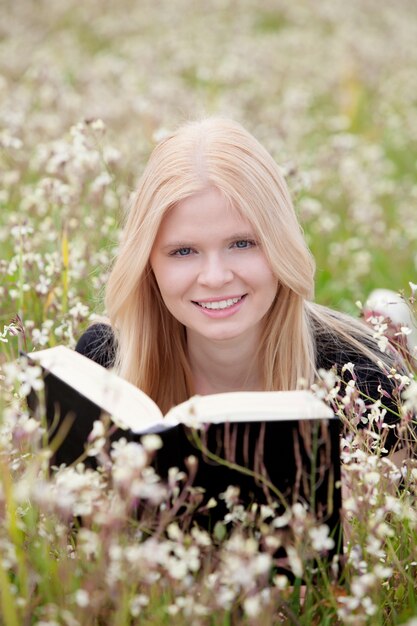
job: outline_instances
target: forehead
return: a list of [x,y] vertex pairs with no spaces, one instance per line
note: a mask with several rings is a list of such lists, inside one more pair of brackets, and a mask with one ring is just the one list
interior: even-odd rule
[[163,219],[159,229],[157,239],[162,240],[167,238],[184,239],[216,233],[226,236],[235,232],[253,233],[253,228],[250,223],[218,189],[211,188],[202,192],[189,197],[178,203],[167,212]]

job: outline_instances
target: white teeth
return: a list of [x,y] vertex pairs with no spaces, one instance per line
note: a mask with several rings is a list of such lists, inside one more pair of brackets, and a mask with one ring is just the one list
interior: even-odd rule
[[232,298],[230,299],[213,302],[206,302],[202,303],[198,302],[199,306],[203,308],[215,310],[224,309],[229,307],[235,304],[240,301],[243,297],[238,297],[236,298]]

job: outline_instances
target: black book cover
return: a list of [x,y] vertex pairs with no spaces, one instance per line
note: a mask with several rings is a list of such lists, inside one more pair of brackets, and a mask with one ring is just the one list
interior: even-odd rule
[[[194,485],[205,489],[203,504],[213,497],[219,505],[211,510],[209,519],[196,514],[196,522],[211,528],[223,518],[227,508],[219,496],[230,485],[239,486],[241,503],[246,507],[255,502],[259,504],[274,502],[279,504],[277,513],[281,514],[285,511],[284,501],[288,506],[300,501],[336,534],[340,525],[341,494],[340,483],[340,420],[334,419],[293,420],[272,422],[210,424],[204,429],[195,430],[180,424],[158,433],[164,446],[157,452],[154,463],[155,469],[162,478],[167,477],[169,468],[174,466],[186,471],[185,459],[190,455],[195,455],[198,465]],[[52,374],[46,372],[45,380],[46,417],[49,429],[49,438],[52,442],[63,424],[67,431],[51,461],[52,465],[71,464],[81,456],[94,423],[101,415],[101,408]],[[115,440],[123,437],[130,441],[140,441],[141,435],[117,427],[110,439]],[[97,462],[94,457],[86,457],[85,464],[94,468]],[[29,403],[34,410],[37,399],[33,395]]]

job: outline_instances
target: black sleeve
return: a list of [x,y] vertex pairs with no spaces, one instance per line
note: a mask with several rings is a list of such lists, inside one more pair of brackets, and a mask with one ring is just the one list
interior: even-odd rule
[[90,326],[78,341],[75,350],[79,353],[96,362],[104,367],[109,368],[113,366],[115,358],[115,338],[111,326],[103,323],[100,323]]

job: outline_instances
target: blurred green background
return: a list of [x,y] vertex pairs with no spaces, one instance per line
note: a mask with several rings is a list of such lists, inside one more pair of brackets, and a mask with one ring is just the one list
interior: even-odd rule
[[265,144],[285,172],[308,241],[317,260],[317,301],[354,313],[356,303],[377,286],[410,292],[408,281],[417,282],[417,181],[417,3],[413,0],[384,3],[373,0],[293,0],[207,0],[203,2],[180,0],[90,0],[84,1],[2,0],[0,27],[0,282],[1,322],[6,324],[18,311],[34,346],[61,341],[72,343],[92,311],[100,312],[102,292],[117,243],[120,220],[152,147],[169,130],[184,120],[207,114],[223,114],[239,120]]

